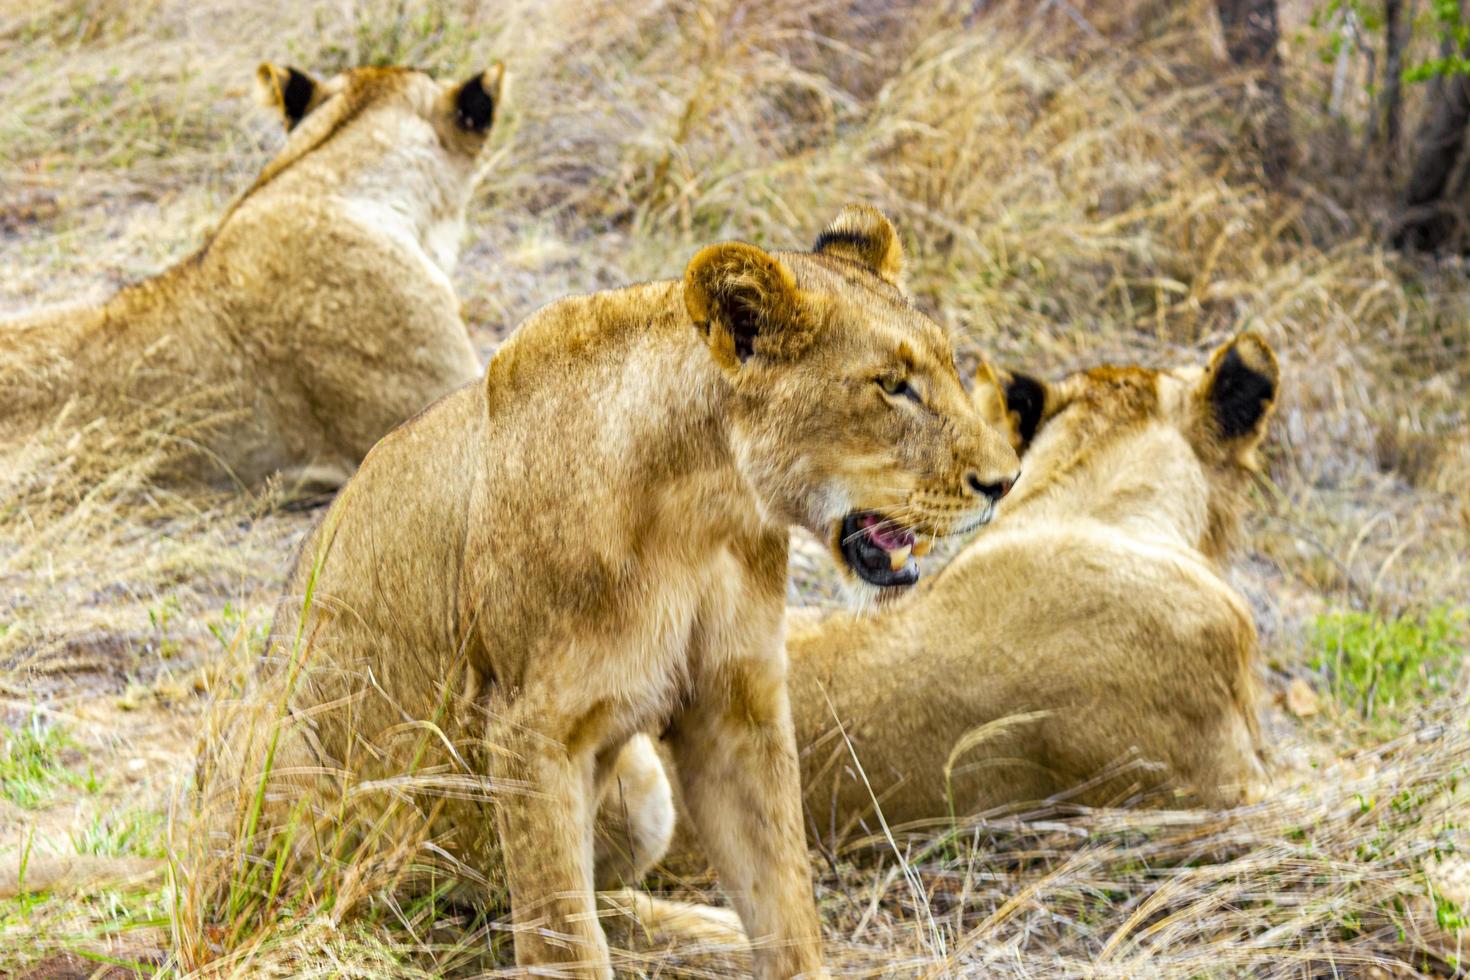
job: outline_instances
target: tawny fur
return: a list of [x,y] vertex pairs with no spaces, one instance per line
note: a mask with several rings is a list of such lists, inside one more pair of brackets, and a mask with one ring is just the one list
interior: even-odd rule
[[[786,695],[782,631],[789,525],[802,524],[838,546],[837,528],[851,511],[880,510],[927,534],[944,535],[982,521],[992,506],[972,485],[1013,479],[1018,464],[1012,448],[976,413],[955,371],[949,339],[895,287],[897,234],[877,211],[851,207],[838,218],[846,242],[863,233],[891,244],[875,268],[855,253],[770,253],[737,242],[707,247],[691,260],[684,278],[558,301],[530,317],[494,357],[483,383],[462,388],[377,444],[306,545],[276,618],[277,655],[254,696],[260,705],[288,704],[264,826],[281,826],[294,806],[308,804],[310,827],[347,817],[364,827],[431,816],[436,844],[487,879],[507,885],[521,965],[565,964],[575,975],[611,976],[591,892],[623,845],[622,872],[634,878],[663,850],[672,813],[666,782],[644,733],[662,733],[680,767],[682,797],[754,946],[757,975],[782,978],[821,970],[819,934],[801,825],[797,758]],[[217,746],[215,795],[250,794],[260,773],[261,739],[234,731]],[[878,381],[904,376],[925,404],[894,398]]]
[[[166,458],[157,478],[253,487],[276,472],[305,490],[332,489],[344,482],[373,443],[399,422],[480,373],[450,281],[487,126],[469,130],[458,115],[456,97],[463,87],[405,69],[356,69],[317,84],[299,71],[298,91],[310,92],[310,102],[286,102],[286,70],[264,65],[259,78],[263,96],[281,109],[290,132],[286,144],[195,253],[159,275],[123,289],[101,305],[48,310],[0,325],[0,442],[14,444],[65,429],[93,439],[110,426]],[[492,99],[499,93],[499,66],[470,80]]]
[[[819,622],[794,616],[788,637],[789,681],[810,830],[825,843],[880,830],[876,810],[891,825],[944,821],[994,807],[1061,796],[1085,804],[1117,804],[1143,793],[1151,803],[1236,804],[1259,790],[1263,776],[1256,719],[1257,638],[1247,604],[1222,578],[1220,564],[1275,396],[1278,368],[1265,342],[1248,333],[1217,352],[1206,369],[1097,368],[1033,388],[1035,440],[1024,450],[1022,476],[998,518],[943,571],[895,606],[875,616],[833,615]],[[1017,377],[983,368],[974,393],[982,412],[1021,445],[1025,422],[1005,401]],[[1239,431],[1223,436],[1216,416],[1224,405]],[[1235,373],[1222,381],[1216,369],[1228,361]]]

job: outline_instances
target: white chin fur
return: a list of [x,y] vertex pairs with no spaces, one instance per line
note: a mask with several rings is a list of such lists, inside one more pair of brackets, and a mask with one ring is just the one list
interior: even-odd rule
[[878,587],[865,582],[855,576],[848,570],[841,578],[842,592],[849,609],[855,613],[864,614],[875,612],[878,608],[878,599],[882,590]]

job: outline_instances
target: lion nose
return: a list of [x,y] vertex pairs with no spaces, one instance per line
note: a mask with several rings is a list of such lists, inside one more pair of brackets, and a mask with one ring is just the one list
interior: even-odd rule
[[976,472],[972,471],[966,475],[966,481],[971,490],[981,496],[988,498],[992,503],[997,502],[1008,493],[1014,484],[1016,477],[1004,478],[994,482],[984,482]]

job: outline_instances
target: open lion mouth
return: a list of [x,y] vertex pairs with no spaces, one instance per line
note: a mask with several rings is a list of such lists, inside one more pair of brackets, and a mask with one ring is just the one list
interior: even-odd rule
[[908,587],[916,583],[921,574],[915,557],[928,551],[928,540],[918,541],[912,529],[900,527],[873,510],[849,513],[842,521],[840,529],[840,551],[844,560],[857,576],[869,584],[880,587]]

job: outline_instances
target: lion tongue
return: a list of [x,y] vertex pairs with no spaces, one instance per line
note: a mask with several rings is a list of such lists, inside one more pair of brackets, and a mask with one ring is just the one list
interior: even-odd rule
[[866,532],[870,540],[881,549],[891,552],[897,549],[911,547],[914,543],[915,537],[912,531],[906,529],[893,527],[881,527],[877,525],[877,518],[866,526]]
[[915,549],[915,536],[912,531],[903,528],[883,527],[875,515],[870,519],[865,528],[868,537],[871,542],[886,553],[889,560],[891,570],[897,572],[906,565]]

